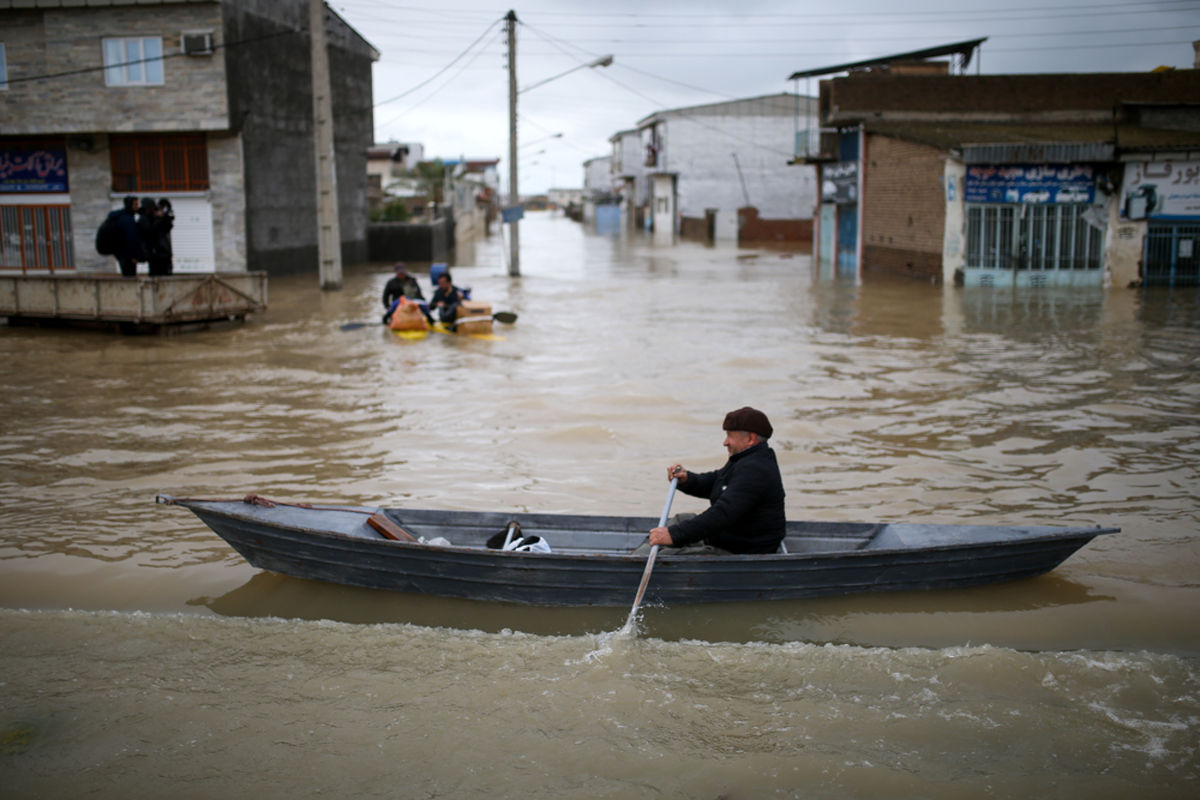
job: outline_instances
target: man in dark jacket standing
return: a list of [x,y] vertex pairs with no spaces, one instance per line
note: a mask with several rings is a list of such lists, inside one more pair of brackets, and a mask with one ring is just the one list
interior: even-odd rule
[[655,545],[683,549],[676,552],[753,554],[777,552],[785,533],[785,494],[775,454],[766,443],[773,431],[765,413],[750,407],[743,407],[727,414],[722,425],[727,434],[723,444],[731,457],[722,468],[714,472],[692,473],[676,463],[668,468],[668,478],[678,478],[678,489],[689,495],[709,498],[711,505],[702,514],[651,530],[648,541],[639,550]]
[[136,277],[137,271],[137,262],[146,260],[146,256],[139,233],[135,213],[137,206],[137,198],[133,196],[126,196],[123,200],[123,207],[112,213],[117,215],[116,219],[119,236],[114,254],[119,264],[121,274],[126,277]]

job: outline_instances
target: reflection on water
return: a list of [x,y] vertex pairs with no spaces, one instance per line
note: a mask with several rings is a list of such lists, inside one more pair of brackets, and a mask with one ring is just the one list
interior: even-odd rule
[[[800,641],[852,644],[886,643],[890,646],[943,646],[971,639],[971,626],[992,616],[1054,609],[1069,605],[1113,602],[1115,598],[1078,583],[1051,575],[993,587],[755,603],[662,607],[646,606],[641,613],[640,634],[658,639],[780,643]],[[329,620],[351,623],[397,623],[468,628],[493,633],[514,630],[541,635],[585,635],[617,630],[623,623],[628,609],[535,607],[388,592],[309,581],[261,572],[239,587],[220,596],[191,598],[189,605],[206,607],[221,616]],[[1043,645],[1072,649],[1063,641],[1064,631],[1054,631],[1053,639],[1023,631],[1011,641],[993,638],[991,643],[1027,649],[1040,638]],[[1097,632],[1077,632],[1079,647]],[[898,630],[888,631],[897,617],[906,621]],[[860,641],[855,629],[870,630],[872,634]]]

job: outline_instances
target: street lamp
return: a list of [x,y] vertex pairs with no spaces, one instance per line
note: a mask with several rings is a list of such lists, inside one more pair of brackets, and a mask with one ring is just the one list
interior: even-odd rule
[[613,55],[606,55],[586,64],[581,64],[568,70],[538,82],[519,90],[518,94],[524,93],[545,84],[581,69],[587,68],[606,67],[610,66],[613,62]]
[[533,146],[542,142],[548,141],[550,139],[558,139],[563,137],[564,133],[556,133],[549,136],[527,142],[521,145],[522,148]]
[[505,210],[505,220],[510,226],[510,245],[509,276],[520,277],[519,254],[519,213],[520,198],[518,184],[517,95],[584,68],[607,67],[613,63],[613,55],[607,55],[586,64],[582,64],[564,72],[541,81],[518,91],[516,77],[516,31],[517,17],[515,11],[510,10],[506,16],[507,31],[509,84],[509,131],[510,135],[509,150],[510,165],[509,186],[509,208]]

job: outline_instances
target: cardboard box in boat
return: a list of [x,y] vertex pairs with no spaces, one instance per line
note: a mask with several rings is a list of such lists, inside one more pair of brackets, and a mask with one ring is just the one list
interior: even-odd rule
[[490,334],[492,330],[492,312],[490,303],[473,300],[465,300],[459,305],[456,321],[456,331],[461,334]]

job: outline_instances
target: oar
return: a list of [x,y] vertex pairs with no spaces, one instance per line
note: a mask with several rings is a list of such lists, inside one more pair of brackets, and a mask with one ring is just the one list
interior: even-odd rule
[[[515,312],[507,311],[500,311],[493,314],[491,318],[496,321],[506,324],[514,324],[517,320],[518,316]],[[340,329],[344,331],[356,330],[364,327],[385,324],[381,322],[377,323],[371,322],[352,322],[341,325]]]
[[[621,629],[623,633],[633,631],[637,612],[643,598],[656,558],[659,546],[653,545],[648,556],[646,565],[630,612],[624,625]],[[679,479],[673,478],[670,482],[666,500],[660,518],[658,527],[665,526]]]

